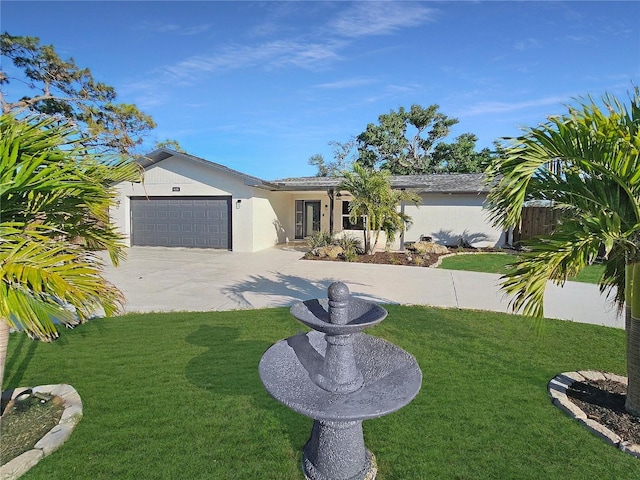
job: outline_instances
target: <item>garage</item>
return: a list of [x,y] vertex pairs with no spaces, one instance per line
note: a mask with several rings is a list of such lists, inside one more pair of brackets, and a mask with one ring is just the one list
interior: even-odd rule
[[192,197],[131,197],[131,230],[132,234],[131,243],[135,246],[157,246],[232,249],[231,208],[231,196],[194,196]]

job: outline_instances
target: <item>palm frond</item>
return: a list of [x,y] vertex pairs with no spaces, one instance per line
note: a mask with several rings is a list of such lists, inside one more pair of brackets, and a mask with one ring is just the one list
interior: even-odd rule
[[28,332],[35,337],[51,341],[56,335],[56,323],[71,324],[84,321],[99,312],[110,316],[122,308],[123,295],[101,276],[103,261],[95,249],[107,250],[114,264],[125,255],[122,239],[110,221],[108,211],[114,200],[114,192],[110,190],[112,182],[124,180],[137,181],[141,179],[140,169],[135,163],[123,157],[105,157],[88,154],[74,128],[50,119],[34,118],[18,119],[10,115],[2,115],[0,119],[0,203],[2,207],[0,230],[0,318],[15,327]]
[[38,338],[51,339],[55,321],[72,324],[83,322],[102,310],[108,315],[116,313],[121,307],[123,299],[122,294],[114,287],[104,280],[100,273],[101,261],[77,246],[70,245],[65,242],[47,241],[11,237],[0,243],[0,283],[3,301],[0,307],[0,317],[15,327],[29,332]]
[[[560,222],[551,236],[537,239],[529,245],[531,250],[518,264],[515,271],[504,279],[504,289],[515,296],[514,307],[524,309],[525,313],[541,315],[546,280],[564,281],[567,275],[576,273],[594,258],[602,245],[605,251],[605,272],[600,282],[601,291],[611,293],[619,307],[624,300],[624,263],[631,256],[637,257],[640,246],[640,91],[636,88],[628,108],[609,94],[602,99],[603,109],[591,99],[581,101],[565,115],[551,118],[541,126],[524,130],[524,134],[514,139],[506,139],[501,156],[495,158],[488,170],[489,179],[495,183],[488,196],[490,217],[494,224],[506,228],[518,225],[524,205],[530,200],[546,200],[551,207],[563,211]],[[548,169],[549,164],[559,165],[560,169]]]

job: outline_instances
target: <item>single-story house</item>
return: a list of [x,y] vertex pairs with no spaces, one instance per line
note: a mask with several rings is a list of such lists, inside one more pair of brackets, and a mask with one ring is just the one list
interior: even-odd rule
[[[116,225],[131,246],[164,246],[214,248],[243,252],[253,252],[279,244],[303,239],[318,231],[359,235],[358,225],[352,225],[348,220],[349,193],[338,189],[340,178],[324,177],[305,177],[266,181],[198,157],[161,148],[138,160],[145,171],[143,183],[121,182],[115,185],[118,197],[111,214]],[[445,175],[413,175],[392,177],[392,187],[410,189],[418,193],[422,200],[418,207],[408,204],[400,207],[412,218],[413,224],[404,235],[403,241],[416,241],[422,236],[431,236],[438,244],[456,244],[460,238],[475,246],[496,246],[504,244],[504,233],[490,225],[483,207],[488,191],[481,174],[449,174]],[[399,246],[398,238],[391,248]]]

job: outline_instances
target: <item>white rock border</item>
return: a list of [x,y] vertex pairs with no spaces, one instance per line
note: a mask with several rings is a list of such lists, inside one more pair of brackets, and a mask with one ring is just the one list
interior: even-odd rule
[[[5,480],[12,480],[17,479],[38,463],[41,459],[55,451],[68,439],[76,425],[81,420],[83,413],[81,397],[72,386],[65,384],[32,387],[33,393],[45,393],[62,398],[64,410],[58,424],[54,427],[38,441],[32,449],[11,460],[0,468],[0,479]],[[9,399],[12,399],[29,387],[12,389]]]
[[624,441],[615,433],[603,425],[587,417],[583,410],[570,400],[565,391],[575,382],[583,382],[587,380],[610,380],[627,385],[628,381],[626,377],[615,374],[596,371],[576,371],[561,373],[552,379],[548,384],[548,391],[553,404],[573,418],[584,425],[596,435],[620,450],[640,459],[640,445],[628,441]]

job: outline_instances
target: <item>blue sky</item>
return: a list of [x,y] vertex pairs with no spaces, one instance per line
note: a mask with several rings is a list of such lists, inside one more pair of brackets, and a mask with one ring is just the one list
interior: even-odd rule
[[1,1],[1,29],[15,35],[38,36],[43,44],[53,44],[64,58],[73,57],[78,65],[89,68],[96,79],[114,86],[121,102],[134,103],[159,124],[149,141],[173,138],[189,153],[265,179],[315,174],[307,161],[316,152],[332,159],[331,141],[343,142],[363,131],[379,115],[402,106],[439,104],[441,113],[460,119],[449,139],[468,131],[479,136],[478,147],[491,146],[495,138],[518,135],[521,126],[535,126],[552,114],[562,113],[574,97],[610,93],[623,97],[640,81],[640,2],[597,1],[543,2],[312,2],[283,2],[59,1]]

